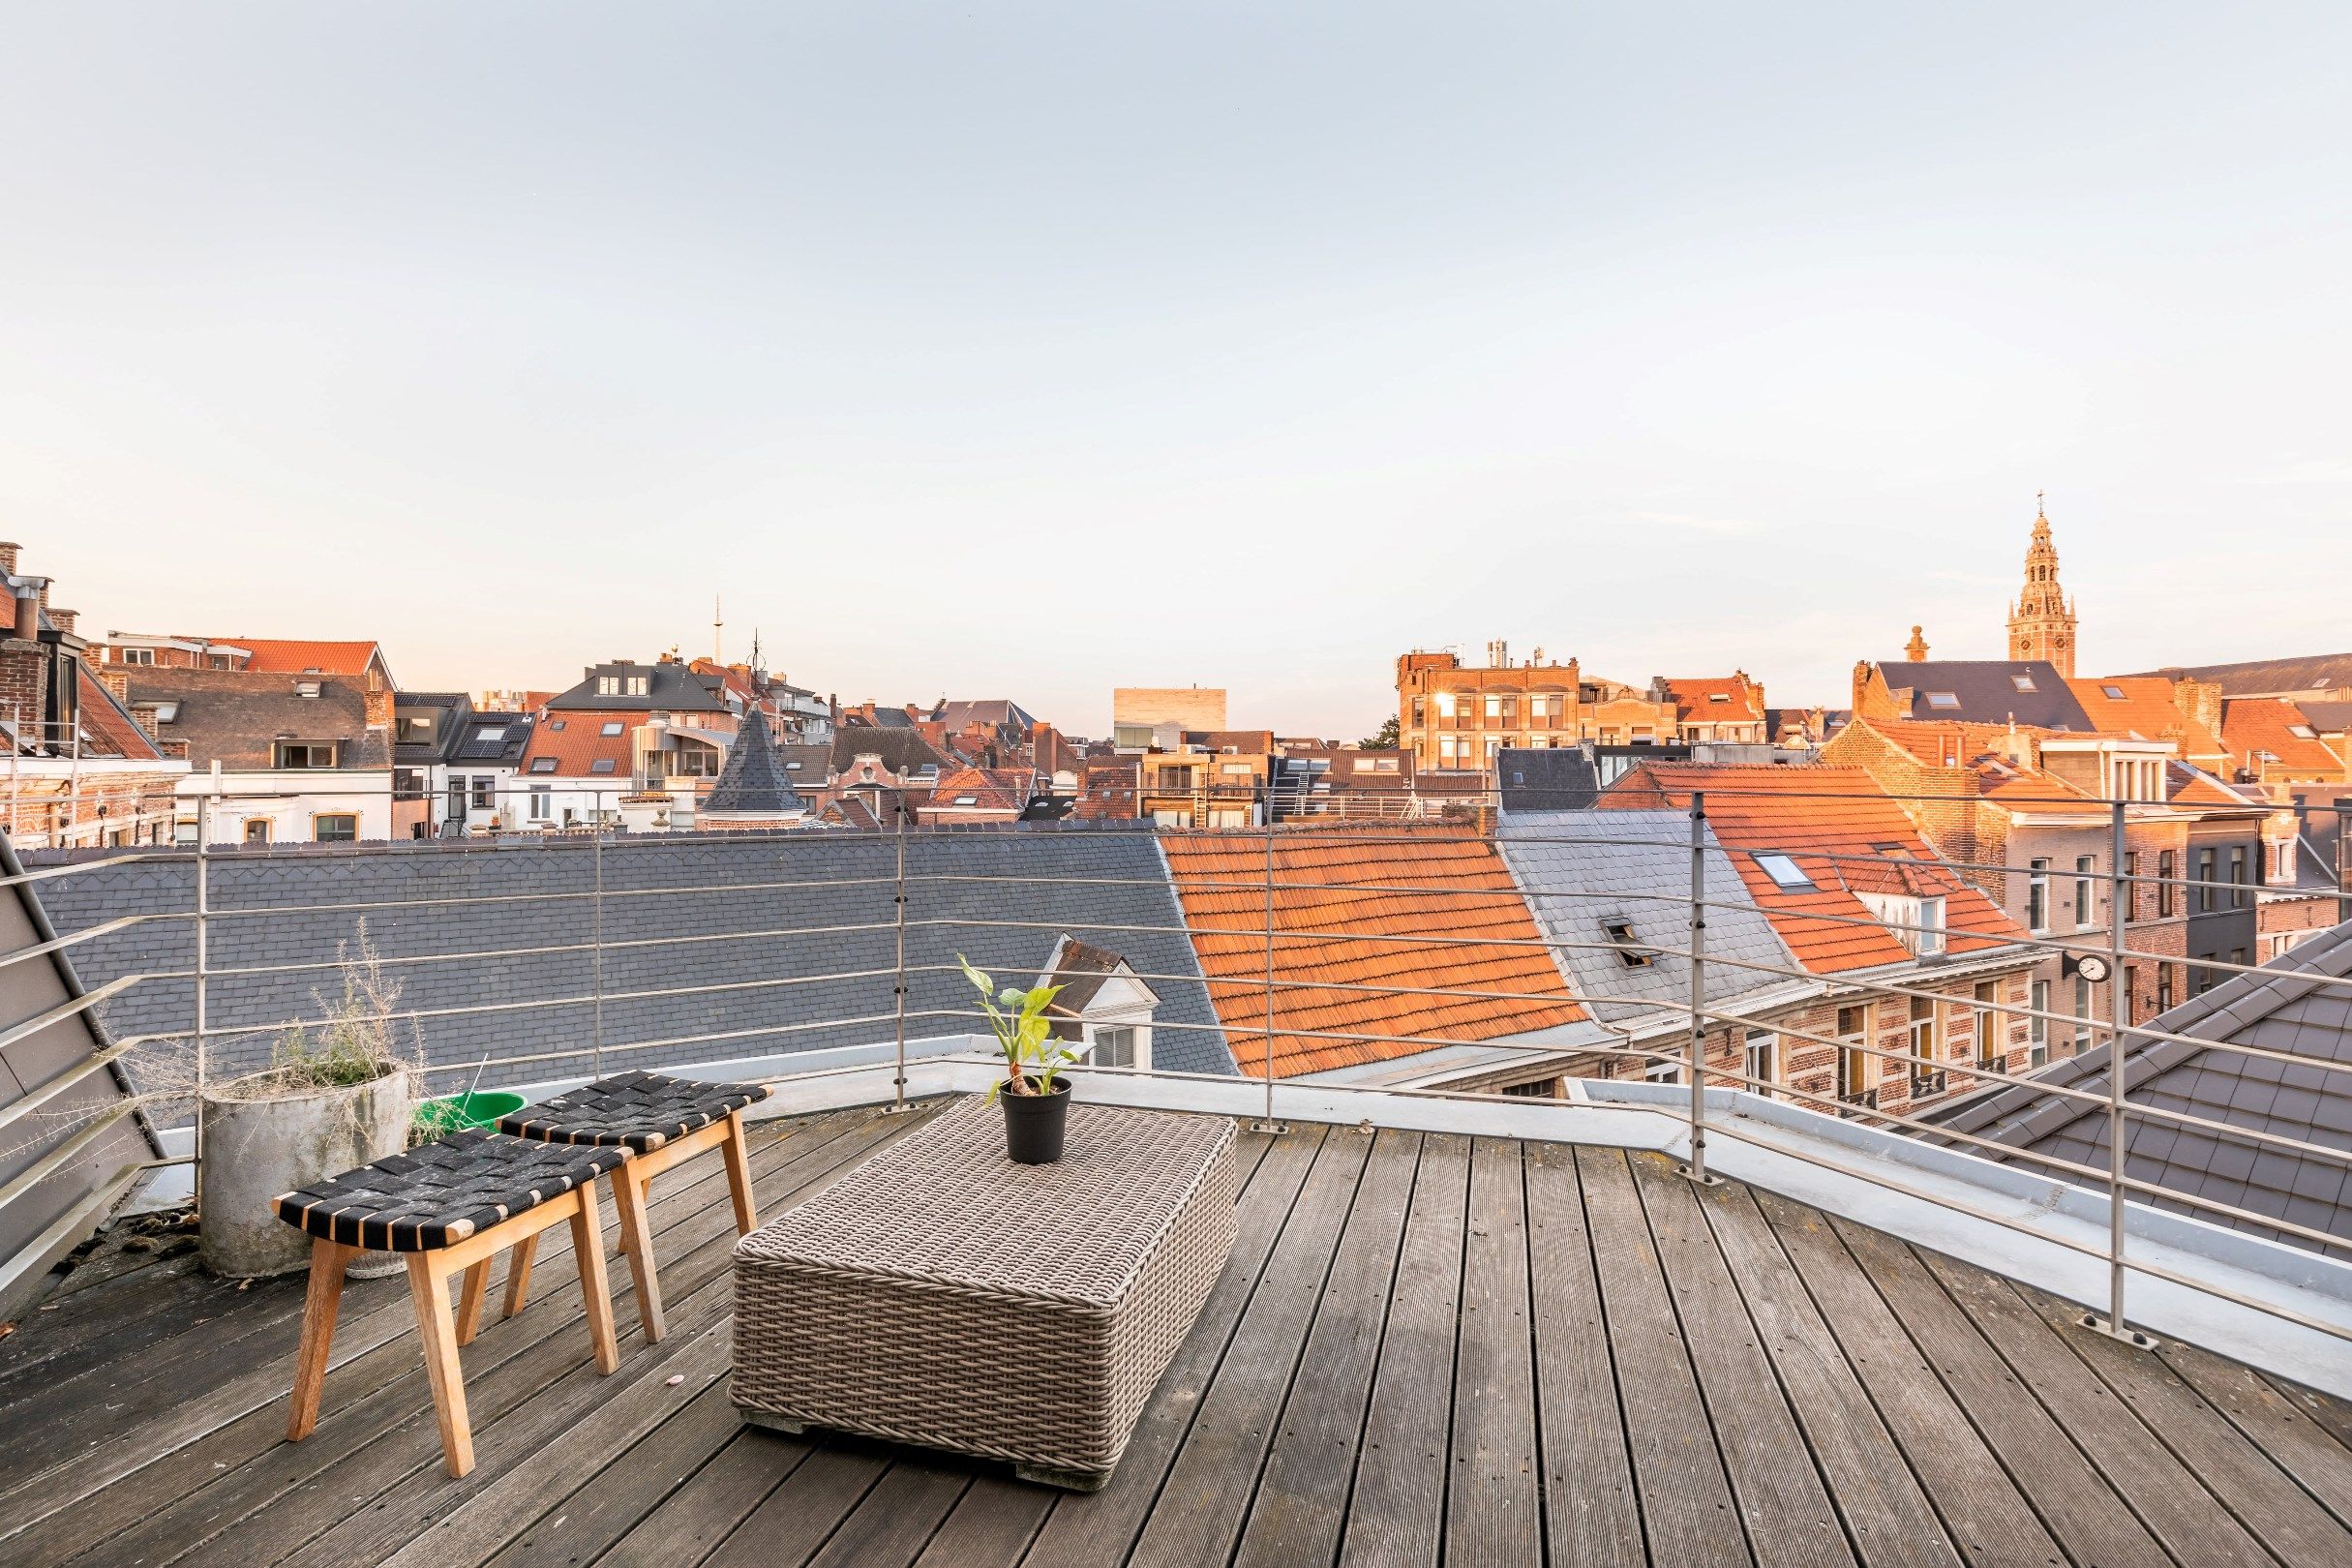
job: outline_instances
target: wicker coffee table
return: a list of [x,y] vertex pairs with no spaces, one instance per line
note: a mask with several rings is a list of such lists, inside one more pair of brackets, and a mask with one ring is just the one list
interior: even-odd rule
[[746,1421],[794,1432],[817,1426],[1011,1462],[1021,1478],[1085,1492],[1107,1482],[1151,1392],[1213,1286],[1233,1241],[1236,1182],[1231,1121],[1084,1104],[1070,1107],[1067,1156],[1053,1165],[1017,1165],[1005,1156],[1002,1111],[976,1098],[955,1104],[737,1245],[734,1400]]

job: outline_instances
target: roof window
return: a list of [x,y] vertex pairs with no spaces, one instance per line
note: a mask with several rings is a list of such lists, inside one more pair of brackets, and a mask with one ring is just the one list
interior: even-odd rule
[[2126,699],[2126,693],[2118,684],[2103,684],[2100,691],[2108,699],[2120,701]]
[[600,735],[606,737],[617,737],[623,733],[624,726],[621,721],[608,720],[603,723],[600,728]]
[[1945,709],[1957,709],[1961,705],[1956,693],[1948,691],[1931,691],[1925,695],[1930,708]]
[[2026,693],[2035,692],[2037,688],[2032,675],[2026,672],[2012,673],[2011,679],[2014,690]]
[[2316,733],[2312,726],[2303,723],[2292,723],[2287,726],[2288,733],[2297,739],[2311,739],[2316,738]]
[[950,803],[959,806],[968,806],[977,804],[977,796],[964,795],[953,798]]
[[1815,885],[1810,877],[1790,855],[1775,852],[1757,853],[1751,857],[1759,868],[1779,888],[1785,890],[1812,890]]
[[529,770],[534,773],[552,773],[557,769],[558,759],[551,756],[542,756],[532,760]]
[[600,758],[592,761],[590,765],[590,772],[598,774],[612,774],[616,769],[616,760],[609,758]]
[[1636,945],[1635,932],[1630,920],[1619,919],[1604,919],[1600,923],[1603,932],[1610,942],[1617,948],[1618,956],[1623,966],[1628,968],[1650,967],[1655,955],[1652,950]]

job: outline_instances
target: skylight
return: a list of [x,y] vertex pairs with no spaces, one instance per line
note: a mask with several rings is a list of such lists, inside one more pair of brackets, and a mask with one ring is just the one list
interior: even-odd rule
[[1812,889],[1815,885],[1809,876],[1793,858],[1785,854],[1769,852],[1755,854],[1752,858],[1757,865],[1779,888],[1792,890]]
[[530,770],[535,773],[550,773],[555,771],[558,765],[558,759],[550,756],[543,756],[532,760]]
[[2296,738],[2308,739],[2317,738],[2315,730],[2308,724],[2296,723],[2287,725],[2288,733]]
[[1629,920],[1618,919],[1607,919],[1600,922],[1602,930],[1610,942],[1617,946],[1620,962],[1627,968],[1651,966],[1654,955],[1652,951],[1636,946],[1634,928]]
[[1958,709],[1961,705],[1956,693],[1948,691],[1932,691],[1927,694],[1927,702],[1931,708],[1947,709]]
[[590,767],[591,773],[606,774],[614,773],[616,768],[615,759],[605,758],[592,761]]
[[952,798],[951,804],[962,806],[968,806],[977,804],[977,796],[965,795]]
[[2019,672],[2011,675],[2012,685],[2017,691],[2030,693],[2038,690],[2030,673]]
[[606,721],[601,725],[600,734],[606,737],[613,737],[620,735],[625,727],[621,721]]
[[506,727],[502,725],[478,727],[473,738],[478,743],[504,739],[506,733]]
[[2121,701],[2126,699],[2126,693],[2120,686],[2113,684],[2106,684],[2101,687],[2102,694],[2108,699]]

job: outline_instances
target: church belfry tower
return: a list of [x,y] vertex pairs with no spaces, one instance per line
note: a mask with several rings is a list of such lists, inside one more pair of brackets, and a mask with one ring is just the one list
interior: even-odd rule
[[2074,604],[2064,594],[2059,580],[2059,565],[2049,522],[2037,492],[2037,512],[2025,563],[2025,581],[2021,595],[2011,604],[2007,620],[2009,660],[2046,660],[2055,666],[2061,676],[2071,679],[2075,673],[2077,618]]

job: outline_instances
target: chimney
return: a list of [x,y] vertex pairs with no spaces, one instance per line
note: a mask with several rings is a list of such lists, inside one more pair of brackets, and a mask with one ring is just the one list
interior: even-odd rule
[[390,690],[369,690],[364,693],[365,722],[371,728],[391,729],[394,722],[395,696]]
[[100,668],[97,673],[102,682],[117,701],[127,706],[129,701],[129,674],[127,669],[119,666],[107,666]]
[[1912,629],[1911,639],[1905,650],[1909,662],[1926,662],[1928,653],[1928,645],[1924,642],[1921,625],[1915,624]]
[[38,635],[41,604],[45,594],[45,580],[24,578],[16,581],[15,588],[13,636],[23,641],[35,641]]
[[56,630],[66,636],[74,636],[78,613],[73,610],[57,609],[52,608],[49,612],[51,621]]
[[0,542],[0,573],[12,576],[15,573],[19,554],[20,546],[14,542]]
[[2176,707],[2186,718],[2217,736],[2222,728],[2222,689],[2219,682],[2196,679],[2177,673],[2173,679],[2172,691]]

